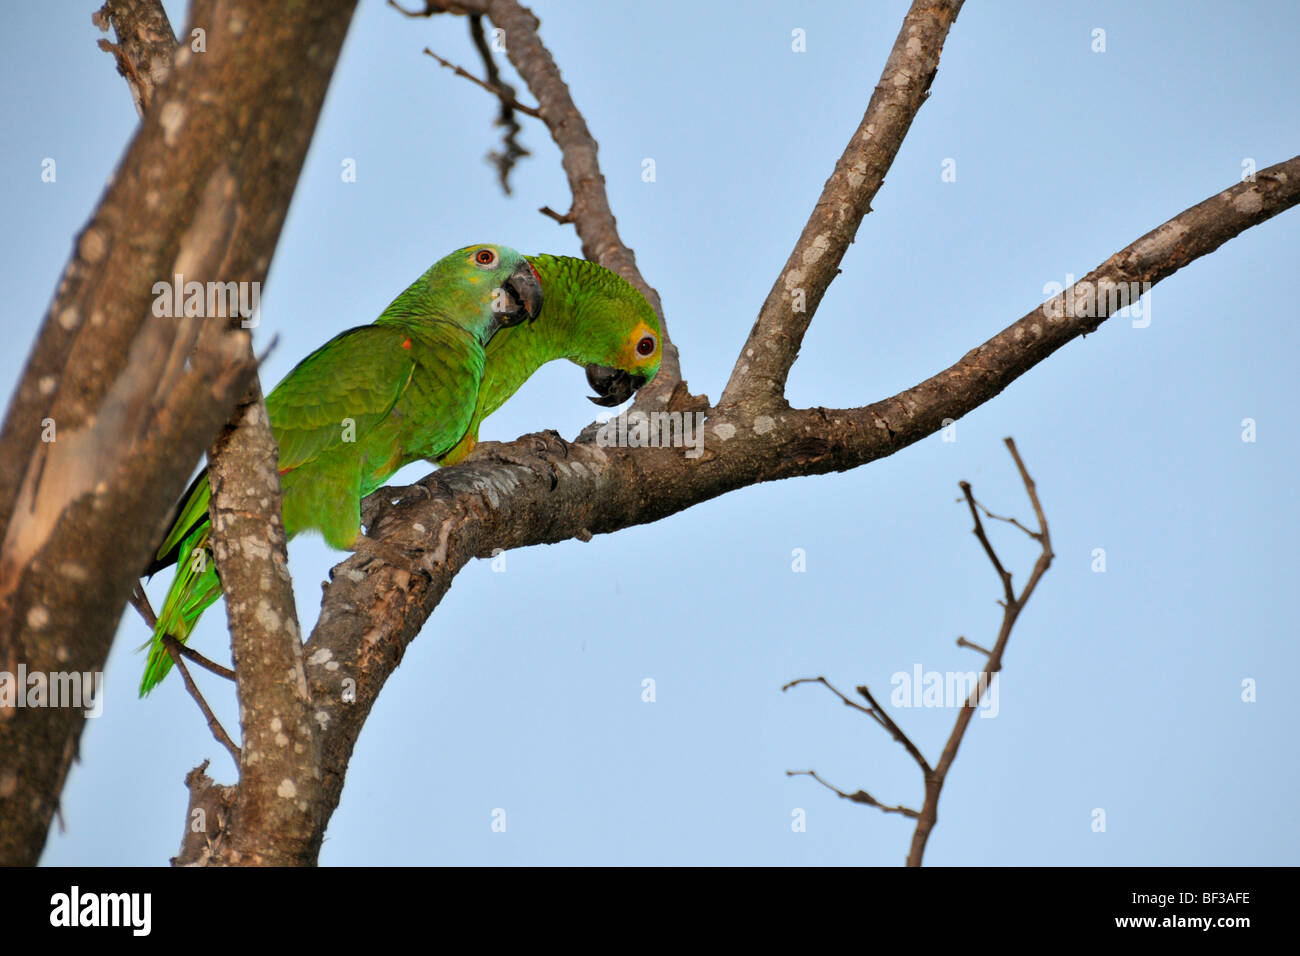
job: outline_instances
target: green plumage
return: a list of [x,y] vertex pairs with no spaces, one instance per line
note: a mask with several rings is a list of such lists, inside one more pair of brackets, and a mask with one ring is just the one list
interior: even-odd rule
[[[421,458],[450,466],[472,452],[482,420],[502,405],[540,365],[558,358],[615,371],[639,384],[653,379],[661,361],[660,324],[645,298],[621,277],[586,260],[545,255],[525,258],[503,246],[466,247],[440,261],[390,305],[374,324],[343,332],[304,359],[266,398],[271,427],[279,447],[285,535],[318,529],[333,548],[354,547],[360,528],[360,501],[401,467]],[[220,584],[208,549],[210,492],[205,471],[190,488],[148,574],[176,562],[177,571],[160,613],[141,686],[143,696],[165,676],[172,662],[161,639],[167,633],[184,642],[203,611],[221,595]],[[498,265],[485,270],[472,259],[486,249],[498,253]],[[521,309],[531,293],[539,293],[540,302],[528,301],[533,321],[524,323]],[[501,287],[513,292],[502,306]]]
[[[552,360],[566,359],[583,366],[605,366],[635,375],[645,383],[657,374],[662,354],[660,325],[656,314],[644,296],[619,275],[587,260],[549,255],[528,256],[542,280],[543,306],[536,322],[500,331],[487,346],[487,361],[473,417],[464,440],[438,463],[443,466],[454,464],[472,451],[482,421],[509,399],[536,370]],[[644,355],[637,350],[647,338],[653,345]]]
[[[353,548],[360,530],[360,501],[406,463],[443,456],[461,440],[473,415],[485,360],[484,348],[498,330],[536,316],[541,294],[536,273],[520,253],[505,247],[485,246],[462,249],[439,261],[390,305],[375,323],[343,332],[302,360],[265,399],[272,430],[278,444],[285,533],[289,537],[310,529],[319,530],[332,548]],[[168,633],[184,642],[198,617],[220,595],[220,583],[208,550],[210,490],[205,472],[194,482],[147,574],[176,561],[178,569],[160,612],[140,690],[143,696],[169,671],[171,659],[161,639]]]

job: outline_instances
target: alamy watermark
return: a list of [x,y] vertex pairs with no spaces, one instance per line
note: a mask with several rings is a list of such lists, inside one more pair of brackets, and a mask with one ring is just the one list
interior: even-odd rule
[[1150,324],[1150,291],[1153,285],[1150,281],[1117,283],[1104,280],[1094,283],[1088,280],[1076,282],[1074,275],[1066,273],[1065,285],[1052,281],[1043,286],[1043,294],[1051,297],[1042,306],[1043,315],[1049,319],[1060,319],[1067,315],[1075,317],[1131,317],[1133,328],[1147,328]]
[[176,273],[170,282],[164,280],[154,283],[151,290],[155,297],[152,308],[153,316],[161,318],[197,317],[208,318],[224,318],[241,317],[241,328],[256,328],[260,322],[260,282],[215,282],[185,281],[182,273]]
[[102,714],[103,696],[103,672],[62,672],[28,671],[25,663],[19,663],[16,674],[8,671],[0,671],[0,712],[12,708],[58,708],[65,707],[83,709],[83,717],[96,718]]
[[683,455],[689,459],[702,456],[706,413],[702,412],[679,412],[630,410],[610,418],[602,424],[595,437],[598,447],[680,447],[688,449]]
[[964,706],[975,691],[979,691],[979,711],[982,718],[997,717],[999,710],[998,675],[972,671],[924,671],[919,663],[914,665],[912,672],[899,671],[891,675],[892,690],[890,700],[892,706],[900,708],[920,707],[935,708],[955,708]]
[[152,895],[148,892],[81,892],[79,885],[72,885],[68,893],[56,893],[50,897],[51,910],[49,920],[52,927],[129,927],[135,937],[148,936],[151,931]]

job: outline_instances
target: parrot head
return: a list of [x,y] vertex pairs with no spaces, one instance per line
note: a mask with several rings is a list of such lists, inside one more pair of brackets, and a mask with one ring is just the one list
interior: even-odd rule
[[[657,315],[644,296],[621,276],[589,261],[569,257],[535,256],[531,258],[540,271],[545,297],[551,302],[552,288],[562,286],[566,304],[577,315],[566,357],[585,367],[587,382],[597,394],[588,398],[596,404],[611,407],[621,404],[657,375],[662,356],[662,335]],[[541,321],[546,322],[545,307]]]
[[[434,303],[441,313],[474,317],[469,329],[484,347],[499,330],[535,320],[542,309],[542,285],[540,277],[526,257],[510,247],[486,243],[463,247],[440,260],[390,307],[386,314],[409,313],[428,303]],[[459,308],[462,299],[469,307]]]

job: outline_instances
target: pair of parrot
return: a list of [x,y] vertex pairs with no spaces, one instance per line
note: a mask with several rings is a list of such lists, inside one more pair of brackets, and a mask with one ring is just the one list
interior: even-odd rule
[[[618,275],[586,260],[551,255],[525,256],[505,246],[484,244],[462,248],[441,259],[394,300],[372,324],[344,331],[306,357],[265,398],[271,429],[278,443],[284,529],[288,538],[308,530],[319,531],[331,548],[355,549],[360,533],[360,502],[404,465],[423,459],[445,466],[461,461],[474,449],[482,421],[505,402],[543,363],[564,358],[586,367],[597,405],[617,406],[657,374],[661,358],[661,331],[655,311],[638,291]],[[178,567],[157,619],[139,694],[143,697],[168,673],[172,660],[162,639],[169,634],[184,643],[202,612],[220,596],[221,586],[210,552],[209,484],[205,469],[182,497],[166,536],[144,574],[149,576],[175,563]]]

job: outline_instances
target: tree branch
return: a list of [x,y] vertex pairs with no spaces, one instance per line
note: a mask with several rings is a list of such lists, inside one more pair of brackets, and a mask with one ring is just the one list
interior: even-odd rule
[[[231,425],[223,431],[210,452],[212,547],[227,607],[241,719],[241,751],[228,854],[211,856],[210,862],[249,865],[313,865],[319,849],[320,764],[303,662],[303,652],[287,561],[286,541],[280,509],[279,457],[260,388],[253,385]],[[180,863],[196,862],[181,855]]]
[[886,813],[897,813],[909,818],[915,819],[920,816],[916,810],[900,805],[891,806],[881,803],[869,793],[860,789],[852,794],[841,790],[823,779],[813,769],[803,771],[786,771],[786,776],[808,776],[843,799],[875,807]]
[[[825,782],[813,771],[787,771],[787,776],[808,775],[843,798],[874,806],[886,812],[897,812],[917,820],[907,860],[908,867],[920,867],[928,838],[937,820],[938,804],[945,781],[973,714],[980,704],[986,690],[1002,665],[1002,658],[1014,624],[1053,559],[1048,526],[1033,482],[1026,470],[1012,439],[1006,438],[1006,443],[1017,465],[1039,522],[1039,531],[1031,534],[1040,542],[1042,550],[1025,587],[1018,598],[1010,588],[1010,578],[986,535],[968,482],[959,482],[975,522],[974,533],[1007,590],[1002,624],[993,651],[985,651],[987,660],[970,693],[959,710],[956,722],[938,763],[932,768],[913,742],[890,717],[864,685],[856,688],[871,706],[864,708],[848,699],[823,678],[796,680],[782,689],[802,683],[820,682],[847,703],[871,717],[911,754],[921,770],[924,781],[924,801],[920,813],[901,806],[892,807],[882,804],[864,790],[849,794]],[[983,650],[959,637],[958,644]]]
[[[793,409],[771,416],[734,408],[711,408],[703,432],[703,454],[689,459],[681,448],[601,447],[590,428],[560,456],[544,451],[527,435],[510,445],[516,458],[541,457],[556,477],[555,487],[539,476],[545,471],[497,461],[469,460],[420,481],[418,495],[382,489],[367,500],[396,499],[372,534],[402,550],[422,553],[432,580],[354,556],[337,565],[324,592],[320,618],[307,643],[308,675],[321,732],[327,820],[336,805],[350,753],[379,690],[465,563],[494,551],[589,536],[652,522],[732,490],[765,481],[845,470],[894,454],[997,395],[1007,385],[1069,341],[1100,326],[1105,317],[1079,314],[1081,296],[1067,315],[1049,321],[1040,306],[941,373],[890,398],[859,409]],[[1242,231],[1300,202],[1299,157],[1257,174],[1257,182],[1239,184],[1192,207],[1107,260],[1075,287],[1104,278],[1157,282]]]
[[493,94],[504,106],[535,118],[541,118],[540,112],[534,107],[519,103],[511,94],[507,94],[501,86],[491,84],[475,76],[462,67],[447,60],[427,47],[422,51],[435,60],[441,66],[452,71],[456,75],[466,79]]
[[598,147],[557,66],[538,34],[540,23],[531,11],[514,0],[458,0],[442,3],[426,0],[424,11],[401,10],[407,16],[427,16],[442,12],[484,14],[504,33],[507,56],[538,102],[537,111],[559,149],[573,198],[569,214],[558,219],[574,223],[584,257],[620,274],[645,295],[661,322],[663,354],[660,370],[653,382],[638,391],[637,406],[660,407],[669,402],[682,379],[678,351],[671,342],[660,297],[639,272],[633,251],[621,241],[605,189],[605,181],[597,159]]
[[[1012,438],[1005,438],[1005,442],[1016,464],[1035,512],[1039,528],[1036,537],[1041,546],[1041,552],[1025,585],[1018,596],[1013,595],[1004,608],[1002,623],[995,643],[968,701],[958,712],[954,728],[932,773],[925,777],[925,799],[913,837],[907,861],[908,866],[919,867],[931,832],[937,820],[937,808],[943,786],[968,726],[985,690],[995,674],[1001,670],[1004,652],[1016,621],[1054,558],[1048,525],[1033,481],[1027,471]],[[987,541],[967,483],[962,481],[963,491],[976,523],[975,532],[996,568],[1001,566]]]
[[114,55],[119,73],[128,81],[138,113],[143,116],[151,103],[155,89],[163,85],[170,74],[177,41],[169,20],[160,0],[106,0],[103,7],[91,16],[93,23],[106,33],[111,24],[117,38],[116,45],[103,38],[98,42],[101,49]]
[[[237,767],[241,765],[241,755],[239,747],[233,742],[205,700],[194,681],[185,663],[184,645],[169,634],[163,637],[163,641],[181,677],[186,689],[204,716],[206,722],[215,739],[226,749]],[[204,760],[203,767],[207,766],[208,762]]]
[[[217,432],[252,379],[246,331],[190,314],[177,318],[155,317],[156,283],[221,281],[259,283],[264,279],[355,0],[322,0],[309,4],[255,0],[194,0],[190,16],[207,30],[207,53],[178,49],[175,63],[75,249],[11,402],[0,437],[0,662],[24,662],[30,672],[101,671],[124,604],[203,448]],[[79,708],[0,710],[0,750],[8,757],[0,782],[0,864],[37,861],[84,719]]]
[[766,408],[785,407],[785,382],[813,316],[886,175],[936,75],[944,41],[963,4],[963,0],[913,0],[861,122],[839,160],[780,275],[767,296],[718,404],[725,406],[751,401]]
[[[235,659],[245,661],[237,681],[244,751],[234,744],[197,688],[182,658],[194,660],[214,673],[236,680],[235,672],[207,660],[169,635],[163,638],[185,684],[218,742],[229,751],[240,773],[240,785],[222,790],[231,807],[232,840],[217,851],[210,844],[184,843],[176,863],[313,863],[318,847],[312,843],[319,788],[319,751],[314,739],[302,659],[301,640],[289,575],[280,506],[278,455],[259,385],[255,382],[210,452],[213,526],[212,547],[221,572]],[[161,83],[170,70],[174,43],[166,16],[157,0],[109,0],[104,9],[122,37],[163,30],[172,43],[133,44],[125,51],[113,48],[142,115],[155,89],[150,77]],[[131,599],[151,628],[156,620],[138,583]],[[254,359],[250,346],[243,363],[259,366],[265,357]]]

